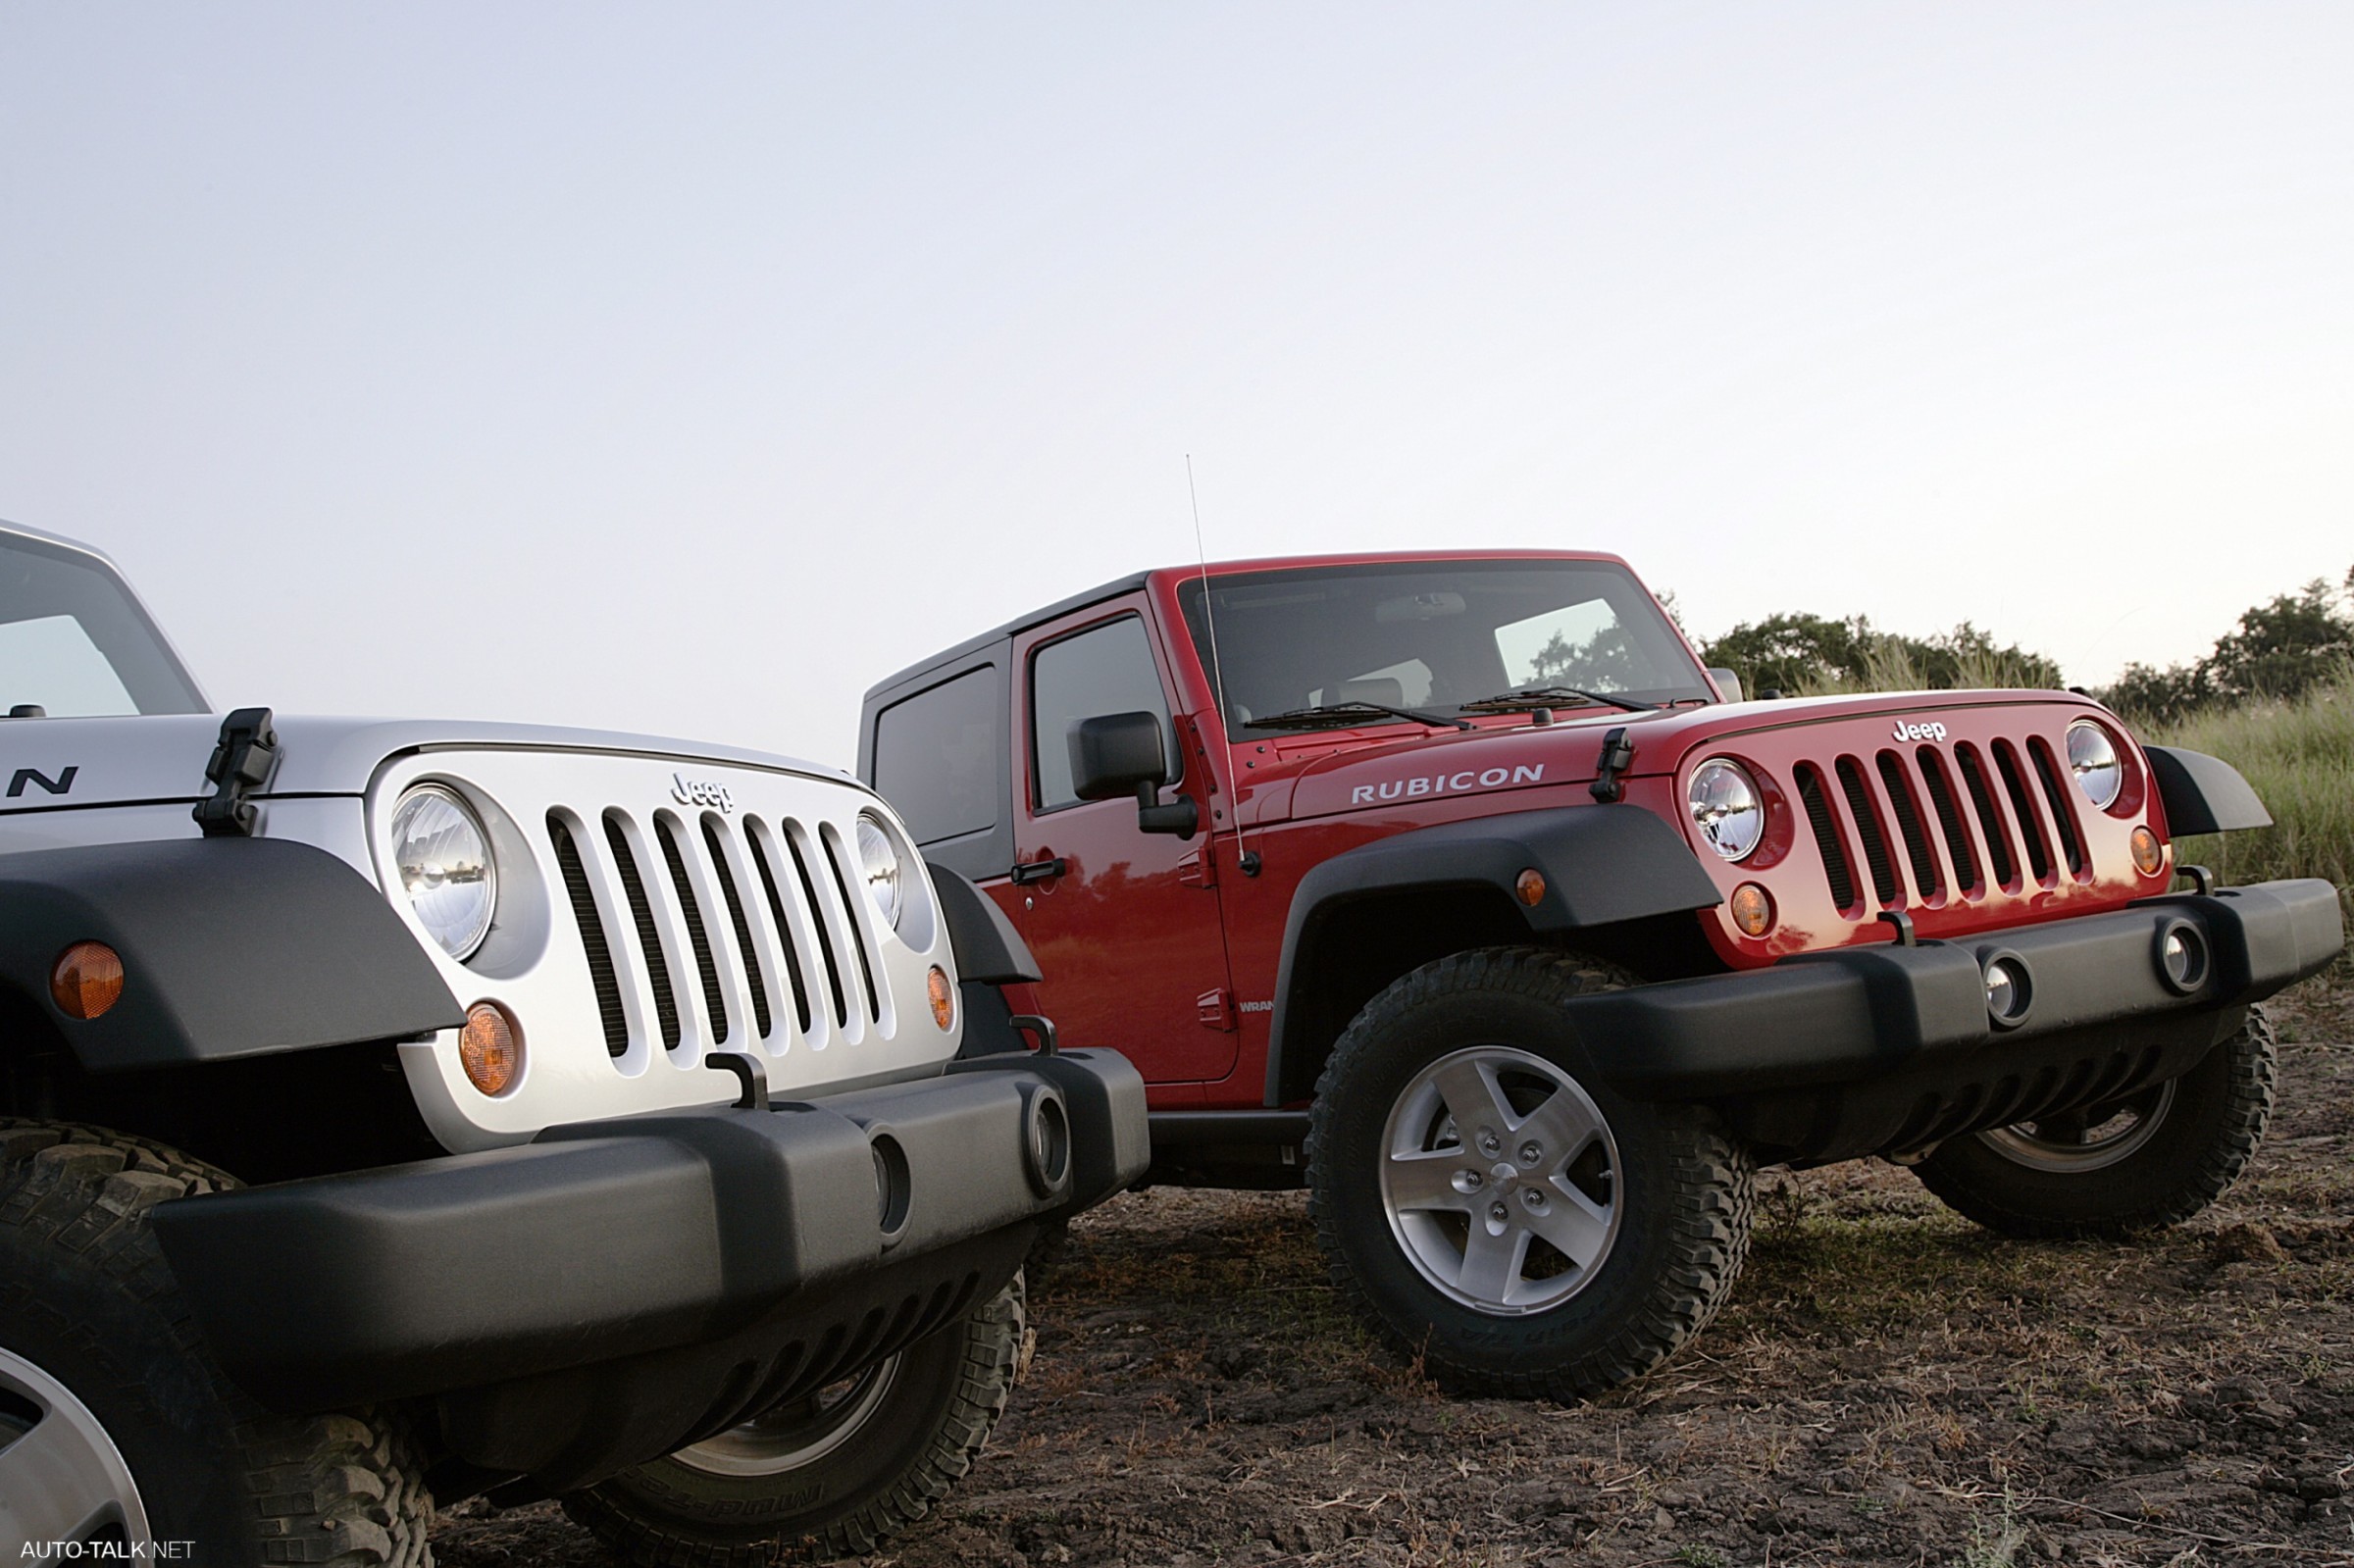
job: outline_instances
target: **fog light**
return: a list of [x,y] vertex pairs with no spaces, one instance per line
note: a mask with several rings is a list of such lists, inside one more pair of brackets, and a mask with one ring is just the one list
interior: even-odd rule
[[1532,867],[1518,873],[1514,885],[1515,895],[1524,906],[1533,908],[1544,899],[1547,889],[1547,882],[1542,873]]
[[929,970],[927,983],[930,1007],[937,1026],[944,1034],[952,1028],[955,1018],[954,990],[942,968],[936,965]]
[[2210,961],[2204,936],[2197,928],[2185,922],[2178,922],[2166,928],[2160,937],[2158,957],[2163,976],[2170,988],[2185,994],[2197,989],[2206,979]]
[[1753,937],[1763,936],[1773,924],[1774,908],[1770,895],[1759,885],[1745,882],[1735,889],[1729,902],[1735,922],[1745,934]]
[[1042,1197],[1052,1196],[1066,1182],[1070,1171],[1071,1136],[1067,1113],[1058,1092],[1042,1087],[1032,1091],[1027,1100],[1024,1155],[1027,1174],[1036,1192]]
[[491,1002],[478,1002],[469,1008],[459,1041],[460,1062],[470,1082],[483,1093],[492,1097],[506,1090],[514,1081],[520,1066],[520,1046],[514,1027],[502,1008]]
[[78,1020],[94,1020],[108,1011],[121,999],[126,974],[119,953],[104,943],[86,940],[70,945],[54,962],[50,979],[52,997],[60,1010]]
[[1993,1022],[2000,1027],[2012,1027],[2023,1020],[2031,1002],[2030,982],[2023,964],[2012,957],[1997,957],[1988,963],[1983,971],[1987,1009]]
[[2156,876],[2163,864],[2163,850],[2154,833],[2146,827],[2135,827],[2130,836],[2131,855],[2137,870],[2144,876]]

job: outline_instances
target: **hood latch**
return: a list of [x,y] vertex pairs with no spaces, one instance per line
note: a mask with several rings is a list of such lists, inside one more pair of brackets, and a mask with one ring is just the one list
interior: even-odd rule
[[279,758],[271,709],[264,707],[234,710],[224,720],[216,749],[206,767],[206,780],[215,786],[215,793],[197,803],[191,815],[206,836],[251,836],[258,822],[258,808],[244,796],[268,784]]
[[1625,788],[1618,776],[1633,763],[1636,746],[1628,739],[1626,727],[1613,727],[1605,736],[1598,759],[1597,774],[1590,786],[1590,792],[1598,802],[1614,803],[1622,799]]

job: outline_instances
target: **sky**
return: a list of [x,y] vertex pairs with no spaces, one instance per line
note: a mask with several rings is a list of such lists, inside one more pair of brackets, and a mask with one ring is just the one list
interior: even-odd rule
[[94,542],[122,563],[220,705],[563,723],[698,737],[850,765],[862,689],[932,650],[1105,579],[1197,556],[1188,457],[1209,557],[1483,545],[1617,551],[1705,636],[1781,611],[1851,615],[1918,635],[1966,620],[2060,660],[2072,683],[2199,655],[2250,604],[2354,562],[2354,7],[2319,5],[1350,5],[129,7],[0,1],[0,518]]

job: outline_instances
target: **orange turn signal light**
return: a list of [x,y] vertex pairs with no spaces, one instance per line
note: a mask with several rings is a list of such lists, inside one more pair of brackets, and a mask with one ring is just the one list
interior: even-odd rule
[[929,970],[927,985],[931,1012],[939,1029],[945,1033],[952,1028],[955,1018],[955,1004],[954,991],[942,968],[936,965]]
[[2146,827],[2136,827],[2130,836],[2131,855],[2137,870],[2144,876],[2156,876],[2163,866],[2164,852],[2154,833]]
[[495,1096],[512,1085],[521,1065],[520,1043],[511,1021],[497,1003],[478,1002],[469,1008],[459,1041],[460,1062],[470,1082],[485,1095]]
[[1525,906],[1533,908],[1544,899],[1547,889],[1547,883],[1542,873],[1532,867],[1521,871],[1515,880],[1514,890],[1519,901]]
[[1738,927],[1751,937],[1763,936],[1774,922],[1774,905],[1769,893],[1759,884],[1745,883],[1736,887],[1730,899],[1731,912]]
[[54,962],[50,979],[51,994],[58,1008],[72,1018],[91,1021],[105,1014],[120,1000],[125,985],[125,970],[118,951],[103,943],[86,939],[67,947]]

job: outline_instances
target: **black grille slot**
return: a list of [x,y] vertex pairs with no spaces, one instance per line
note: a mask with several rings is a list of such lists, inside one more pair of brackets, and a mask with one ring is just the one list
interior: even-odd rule
[[1896,816],[1919,891],[1924,897],[1941,890],[1941,880],[1937,863],[1923,828],[1901,756],[1892,751],[1883,751],[1877,754],[1876,763]]
[[[710,817],[702,821],[702,835],[726,903],[736,939],[746,970],[758,1034],[765,1039],[772,1034],[772,1017],[765,987],[764,974],[752,937],[746,915],[718,831]],[[780,923],[780,933],[789,930]]]
[[1899,900],[1899,885],[1884,835],[1861,768],[1852,757],[1841,757],[1836,764],[1836,770],[1862,840],[1876,895],[1883,905],[1894,906]]
[[657,818],[655,826],[657,837],[682,908],[712,1026],[714,1043],[724,1042],[729,1037],[730,1027],[725,1000],[707,933],[676,835],[668,820]]
[[2005,887],[2016,885],[2017,868],[2005,828],[1975,747],[1965,745],[1957,748],[1959,766],[1984,835],[1995,882]]
[[1842,911],[1853,910],[1858,900],[1848,858],[1840,841],[1818,771],[1810,764],[1801,764],[1795,771],[1796,785],[1816,840],[1834,901]]
[[1996,764],[2025,842],[2024,846],[2030,869],[2038,882],[2048,882],[2052,875],[2052,859],[2032,801],[2025,785],[2015,750],[2007,741],[1997,741],[1994,750]]
[[610,1057],[624,1056],[629,1046],[628,1025],[615,965],[577,842],[563,818],[550,813],[547,826],[560,872],[581,936]]
[[1979,885],[1977,867],[1968,829],[1946,772],[1944,759],[1933,747],[1923,746],[1916,753],[1922,778],[1934,809],[1961,886],[1965,891],[1975,890]]
[[788,919],[774,870],[771,866],[764,835],[747,831],[746,835],[785,957],[799,1028],[805,1035],[812,1024],[809,997],[793,932],[793,925]]
[[676,1000],[672,990],[668,966],[638,862],[618,817],[609,813],[603,819],[605,834],[632,911],[634,924],[647,967],[647,975],[653,993],[661,1037],[666,1048],[675,1049],[681,1044],[682,1035]]
[[872,966],[865,939],[865,926],[843,864],[844,850],[838,839],[829,832],[823,837],[828,862],[832,869],[837,887],[843,897],[844,913],[863,981],[870,1019],[880,1023],[881,1011]]
[[2029,749],[2051,809],[2054,822],[2070,870],[2080,875],[2086,868],[2085,852],[2073,808],[2059,769],[2047,745],[2039,739],[2029,740]]
[[797,835],[788,831],[785,839],[812,917],[811,922],[826,969],[837,1028],[846,1028],[849,1015],[842,978],[840,962],[835,952],[829,926]]

